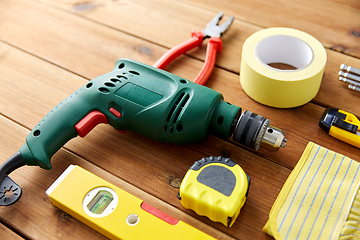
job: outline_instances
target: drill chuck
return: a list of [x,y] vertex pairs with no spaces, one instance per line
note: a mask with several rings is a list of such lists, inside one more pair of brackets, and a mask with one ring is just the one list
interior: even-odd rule
[[262,138],[261,142],[261,146],[270,151],[275,151],[279,150],[280,147],[283,148],[286,146],[287,140],[284,135],[281,129],[278,128],[270,125],[266,130],[264,135]]
[[281,129],[274,127],[270,125],[270,120],[260,115],[254,113],[250,111],[244,111],[237,122],[233,136],[233,140],[245,146],[256,150],[257,151],[261,146],[270,151],[277,151],[281,147],[285,147],[287,141]]

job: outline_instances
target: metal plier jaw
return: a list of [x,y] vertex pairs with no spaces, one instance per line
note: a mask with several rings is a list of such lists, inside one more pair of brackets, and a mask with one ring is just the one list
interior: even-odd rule
[[218,25],[219,21],[221,20],[223,16],[223,12],[221,12],[215,16],[207,25],[206,28],[201,31],[204,35],[204,39],[207,38],[216,37],[220,37],[228,30],[234,19],[234,16],[230,16],[228,20],[222,24],[220,25]]
[[201,31],[195,32],[197,31],[191,31],[191,38],[176,46],[172,48],[161,57],[153,66],[158,68],[163,69],[171,62],[176,58],[181,55],[196,47],[200,47],[204,39],[209,38],[207,46],[205,62],[201,70],[198,75],[193,82],[197,83],[201,85],[205,85],[212,72],[215,65],[216,55],[217,53],[222,51],[222,42],[220,38],[228,29],[233,22],[234,16],[229,17],[227,21],[220,25],[217,25],[223,16],[223,12],[219,12],[207,25],[206,28]]

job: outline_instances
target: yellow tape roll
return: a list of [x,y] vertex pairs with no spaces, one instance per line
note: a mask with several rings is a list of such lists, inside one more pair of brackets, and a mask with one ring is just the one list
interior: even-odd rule
[[[295,29],[287,28],[268,28],[257,32],[250,36],[245,42],[243,46],[240,74],[240,79],[241,85],[245,92],[253,99],[265,105],[281,108],[290,108],[300,106],[308,102],[315,97],[320,87],[321,82],[327,58],[325,49],[319,41],[307,33]],[[284,63],[293,66],[297,70],[282,70],[269,66],[270,63]]]

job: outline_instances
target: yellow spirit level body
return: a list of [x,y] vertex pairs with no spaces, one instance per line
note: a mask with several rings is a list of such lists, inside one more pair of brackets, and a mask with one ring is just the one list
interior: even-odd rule
[[54,182],[46,192],[52,203],[57,207],[71,215],[110,239],[215,239],[210,236],[185,223],[174,218],[147,204],[140,199],[115,186],[78,166],[70,165],[66,171]]

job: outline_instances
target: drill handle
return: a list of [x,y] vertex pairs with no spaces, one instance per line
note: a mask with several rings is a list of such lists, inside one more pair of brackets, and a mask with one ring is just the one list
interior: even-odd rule
[[[147,111],[155,106],[157,102],[167,99],[167,95],[173,94],[174,90],[174,82],[171,78],[164,76],[157,68],[155,72],[147,66],[131,60],[123,59],[119,59],[115,65],[114,69],[110,72],[91,80],[71,95],[61,102],[46,115],[33,129],[26,138],[26,142],[19,150],[26,164],[39,166],[45,169],[51,169],[51,157],[67,142],[78,135],[83,137],[95,127],[98,123],[107,123],[119,130],[131,130],[136,131],[153,138],[159,131],[153,127],[147,127],[148,123],[144,123],[145,118],[153,124],[159,122],[162,116],[154,114],[154,111]],[[157,93],[154,89],[162,90],[161,94]],[[124,112],[126,107],[126,115]]]
[[67,142],[78,135],[75,125],[83,119],[92,109],[91,102],[87,101],[91,94],[86,88],[90,86],[89,84],[82,87],[60,103],[47,114],[31,131],[26,138],[26,141],[19,150],[24,161],[28,165],[36,165],[46,169],[50,169],[52,168],[50,160],[53,155]]

